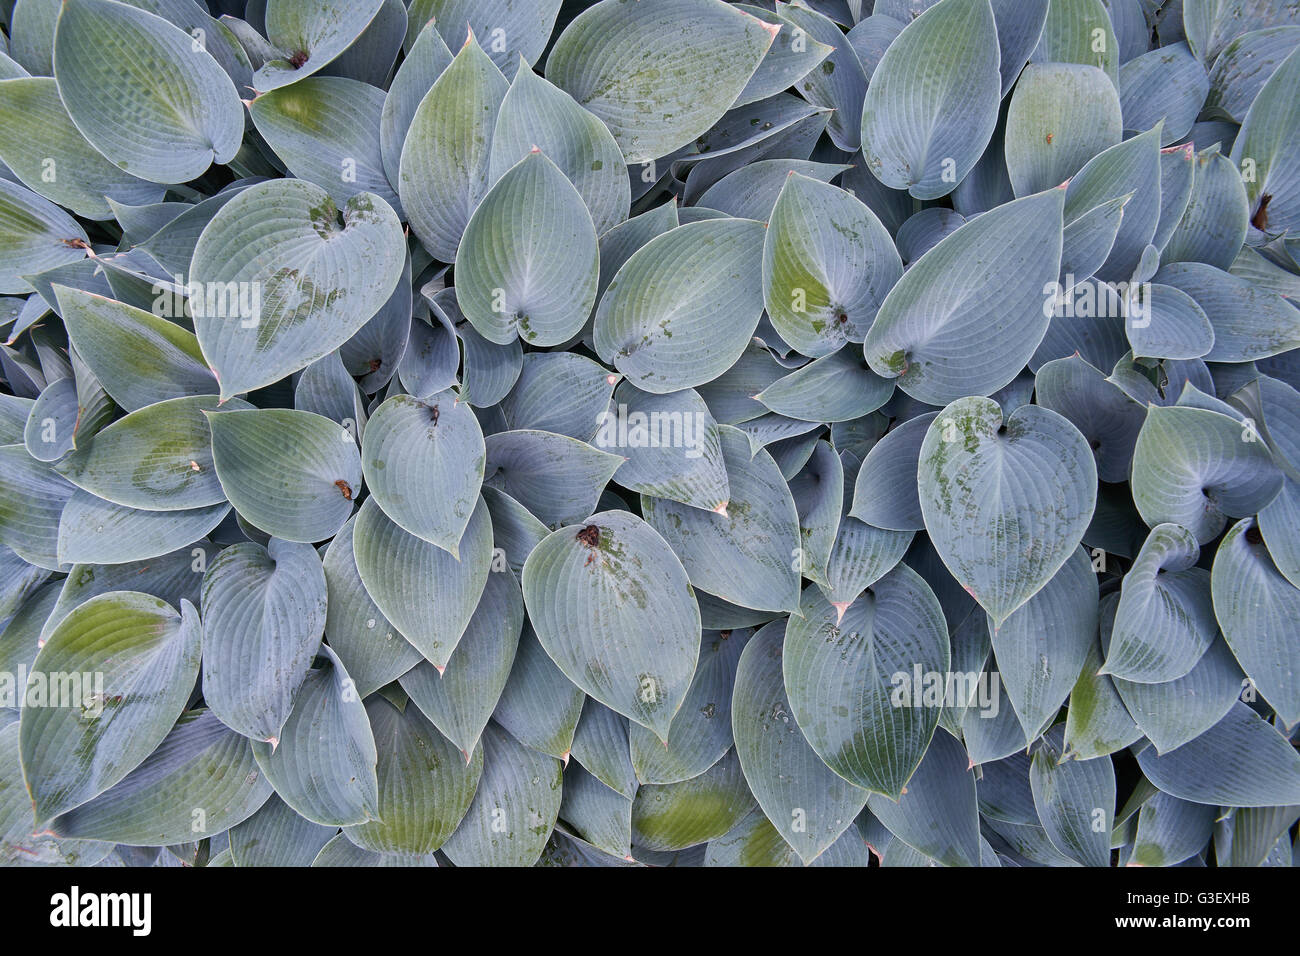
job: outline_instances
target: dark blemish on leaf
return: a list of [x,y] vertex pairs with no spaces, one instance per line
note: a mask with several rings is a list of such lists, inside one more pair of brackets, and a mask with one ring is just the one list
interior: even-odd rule
[[371,373],[378,371],[382,364],[382,358],[374,358],[368,361],[368,368]]
[[725,641],[730,639],[732,631],[728,629],[719,632],[720,639]]
[[1263,543],[1263,539],[1262,534],[1258,526],[1252,526],[1245,531],[1244,536],[1247,542],[1252,545],[1259,545]]
[[351,501],[353,498],[353,490],[348,482],[342,479],[334,481],[335,486],[338,487],[345,500]]
[[827,60],[823,62],[821,69],[825,75],[829,75],[833,73],[835,69],[835,65],[833,61]]
[[1046,135],[1046,142],[1049,146],[1053,141],[1053,134],[1049,132]]
[[594,524],[585,526],[576,534],[575,539],[587,547],[593,549],[599,546],[600,540],[600,528]]
[[1100,447],[1101,443],[1099,439],[1094,438],[1090,443],[1090,447],[1091,447],[1093,451],[1097,451]]
[[436,428],[440,417],[440,409],[438,405],[434,405],[430,407],[430,414],[432,425]]
[[848,321],[848,317],[846,311],[841,310],[836,313],[835,319],[837,323],[842,324],[846,323]]
[[1251,224],[1257,229],[1263,231],[1267,229],[1268,223],[1268,218],[1267,209],[1273,195],[1265,193],[1261,197],[1259,205],[1251,220]]
[[291,54],[288,61],[294,69],[299,69],[306,63],[310,55],[308,51],[299,50]]

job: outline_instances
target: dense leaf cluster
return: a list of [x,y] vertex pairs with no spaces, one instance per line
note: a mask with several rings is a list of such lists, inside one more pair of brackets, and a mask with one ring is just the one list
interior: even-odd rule
[[1300,795],[1300,55],[1300,7],[1280,0],[247,0],[3,0],[0,76],[0,863],[108,865],[1291,865]]

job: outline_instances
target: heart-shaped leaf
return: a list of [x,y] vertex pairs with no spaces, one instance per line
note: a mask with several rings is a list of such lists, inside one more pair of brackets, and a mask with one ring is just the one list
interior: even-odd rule
[[[525,564],[522,582],[526,607],[542,645],[572,682],[596,699],[667,739],[670,724],[686,695],[699,653],[700,617],[682,563],[650,525],[625,512],[611,511],[594,515],[585,524],[562,527],[537,545]],[[647,634],[654,637],[652,644],[642,640]]]
[[198,674],[200,624],[194,607],[183,601],[181,614],[156,597],[132,591],[119,591],[97,596],[72,611],[56,627],[36,657],[25,689],[20,734],[23,773],[39,824],[86,803],[119,783],[161,744],[184,707]]
[[957,581],[986,609],[997,627],[1051,579],[1076,549],[1093,514],[1096,501],[1096,470],[1087,442],[1064,417],[1038,406],[1023,406],[1005,418],[995,401],[972,397],[952,403],[930,424],[921,448],[918,472],[921,508],[932,543]]
[[221,208],[203,230],[195,248],[189,277],[200,293],[190,298],[198,342],[221,384],[222,399],[272,383],[334,350],[350,338],[388,300],[402,273],[405,248],[400,222],[390,206],[374,193],[358,193],[346,202],[340,224],[338,207],[323,189],[305,181],[286,179],[252,185]]

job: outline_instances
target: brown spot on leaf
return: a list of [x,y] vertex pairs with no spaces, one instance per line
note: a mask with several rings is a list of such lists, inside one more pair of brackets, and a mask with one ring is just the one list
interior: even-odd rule
[[378,371],[382,364],[382,358],[374,358],[368,361],[368,368],[371,373]]
[[338,487],[345,500],[351,501],[353,497],[353,490],[348,482],[342,479],[334,481],[335,486]]
[[1258,545],[1263,543],[1262,533],[1257,525],[1247,529],[1244,535],[1247,542],[1252,545]]
[[1053,134],[1049,132],[1046,135],[1046,142],[1049,146],[1053,141]]
[[1267,229],[1268,225],[1268,216],[1267,212],[1268,206],[1272,198],[1271,194],[1262,194],[1258,207],[1251,220],[1251,224],[1257,229],[1263,231]]
[[593,524],[586,526],[579,531],[575,537],[575,539],[588,548],[595,549],[600,544],[600,528]]
[[293,52],[289,57],[288,61],[292,67],[296,69],[301,68],[307,61],[310,55],[308,51],[302,50]]

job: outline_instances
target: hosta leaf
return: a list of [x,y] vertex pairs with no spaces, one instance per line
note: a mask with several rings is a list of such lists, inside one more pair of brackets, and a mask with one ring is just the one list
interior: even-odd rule
[[1191,0],[1184,11],[1183,22],[1189,44],[1195,53],[1207,63],[1213,62],[1216,56],[1229,41],[1246,32],[1278,24],[1298,22],[1300,15],[1294,9],[1256,0]]
[[730,497],[724,508],[712,513],[664,499],[641,496],[644,519],[674,548],[694,586],[725,600],[748,607],[778,611],[798,608],[800,534],[797,511],[788,486],[768,452],[761,450],[753,454],[741,431],[728,427],[719,428],[723,459],[728,474]]
[[603,294],[595,318],[595,349],[602,359],[622,372],[632,384],[646,391],[663,394],[711,381],[737,361],[751,337],[763,309],[761,276],[755,266],[761,257],[765,231],[753,220],[724,218],[688,224],[651,239],[628,259]]
[[1190,530],[1168,523],[1155,526],[1124,578],[1104,671],[1128,681],[1152,684],[1172,681],[1187,674],[1214,640],[1218,630],[1205,569],[1193,567],[1201,552]]
[[464,633],[485,586],[492,560],[491,521],[485,504],[480,500],[460,542],[459,560],[446,551],[405,532],[387,517],[373,498],[364,502],[354,525],[353,544],[357,567],[368,594],[388,620],[434,665],[443,669]]
[[488,724],[482,735],[483,769],[474,798],[458,828],[446,841],[442,849],[456,866],[532,866],[540,856],[558,816],[562,797],[561,764],[556,758],[531,750],[494,724]]
[[978,866],[980,858],[979,823],[975,776],[964,749],[958,741],[946,732],[938,731],[903,793],[898,799],[874,793],[867,799],[871,811],[897,838],[915,849],[948,866]]
[[1052,578],[999,626],[989,623],[989,631],[1003,685],[1024,730],[1026,743],[1033,741],[1057,712],[1071,690],[1097,634],[1097,578],[1086,550],[1076,548]]
[[311,865],[315,867],[335,867],[344,868],[367,867],[435,867],[439,866],[436,856],[432,853],[415,855],[399,853],[379,853],[363,849],[355,844],[345,834],[341,833],[324,846]]
[[33,801],[37,824],[83,804],[117,784],[161,743],[184,707],[198,673],[200,624],[194,607],[183,601],[180,614],[158,598],[130,590],[100,595],[77,608],[60,622],[35,658],[25,693],[20,738],[24,778]]
[[664,785],[647,785],[640,788],[632,807],[633,842],[641,847],[656,851],[676,851],[715,839],[726,833],[754,807],[754,799],[748,788],[736,752],[732,750],[705,773],[679,783]]
[[435,81],[452,61],[452,54],[438,31],[437,22],[425,22],[413,44],[408,49],[389,86],[381,114],[379,138],[385,173],[390,183],[396,186],[400,183],[400,162],[402,149],[413,118],[420,103]]
[[566,760],[575,740],[575,732],[587,698],[582,691],[570,682],[543,649],[530,624],[526,622],[506,685],[492,717],[517,739],[536,750]]
[[996,127],[1001,87],[997,33],[993,12],[987,0],[943,0],[911,22],[890,45],[875,70],[863,104],[862,117],[863,152],[869,170],[888,187],[908,190],[915,198],[932,199],[948,194],[974,167]]
[[[217,409],[217,397],[209,395],[168,400],[135,411],[113,423],[56,465],[58,472],[81,488],[114,503],[145,510],[172,511],[186,510],[220,504],[226,497],[214,471],[211,434],[204,413]],[[235,400],[234,408],[252,408],[245,403]]]
[[1300,310],[1282,296],[1208,264],[1197,262],[1178,262],[1162,267],[1154,277],[1157,282],[1172,286],[1187,294],[1209,317],[1214,330],[1213,346],[1203,357],[1210,362],[1248,362],[1300,347]]
[[580,520],[594,511],[601,491],[621,464],[621,458],[566,436],[538,430],[516,430],[489,435],[486,440],[485,483],[509,494],[545,523],[552,527]]
[[1232,807],[1275,806],[1300,803],[1300,756],[1282,735],[1243,703],[1237,702],[1222,720],[1193,740],[1164,754],[1157,754],[1153,746],[1136,755],[1143,774],[1165,793],[1191,802]]
[[527,3],[519,3],[514,0],[412,0],[409,16],[412,25],[423,24],[432,19],[450,48],[459,49],[466,39],[467,31],[486,40],[488,53],[503,72],[513,71],[520,57],[534,63],[545,49],[561,6],[561,0],[537,0]]
[[946,626],[938,600],[917,573],[899,564],[845,609],[833,607],[815,588],[805,591],[801,618],[791,617],[787,627],[784,655],[785,686],[794,716],[811,746],[833,771],[856,785],[896,799],[920,762],[937,725],[940,707],[926,704],[914,674],[947,674],[950,658]]
[[791,48],[802,47],[805,52],[823,44],[831,50],[816,69],[807,71],[794,85],[801,95],[815,105],[831,109],[827,132],[836,147],[849,152],[858,150],[862,139],[861,126],[862,106],[867,87],[868,75],[850,36],[846,36],[832,20],[808,5],[784,4],[777,10],[782,29],[771,49],[777,50],[784,34]]
[[604,0],[575,17],[556,41],[547,59],[547,77],[608,126],[629,165],[666,155],[708,130],[738,98],[772,44],[778,30],[773,26],[717,0],[662,0],[629,8],[619,0]]
[[1122,130],[1120,101],[1115,84],[1097,67],[1062,63],[1034,64],[1027,67],[1016,84],[1010,101],[1006,134],[1006,163],[1015,196],[1024,196],[1057,186],[1071,178],[1096,154],[1120,142]]
[[567,94],[536,74],[524,63],[515,75],[509,91],[502,102],[492,140],[491,179],[497,181],[534,147],[538,147],[564,174],[580,194],[589,211],[597,235],[601,235],[627,218],[630,196],[630,189],[623,156],[616,141],[602,122],[579,106]]
[[1190,195],[1183,213],[1162,251],[1162,261],[1166,264],[1185,261],[1203,262],[1222,270],[1228,270],[1241,249],[1247,233],[1249,211],[1241,174],[1227,157],[1212,147],[1197,156]]
[[564,526],[542,542],[531,552],[523,572],[524,599],[540,642],[570,680],[597,700],[654,731],[661,740],[667,740],[669,725],[685,697],[699,652],[700,618],[684,569],[665,541],[647,524],[624,512],[605,512],[593,516],[585,525]]
[[114,848],[110,844],[90,841],[58,840],[45,833],[33,834],[31,799],[23,783],[19,745],[19,727],[15,713],[14,723],[0,728],[0,769],[4,770],[0,782],[0,863],[6,866],[75,865],[95,865]]
[[356,444],[349,432],[323,416],[287,409],[206,412],[213,435],[212,446],[217,476],[227,497],[242,516],[267,533],[289,541],[314,542],[333,536],[352,513],[352,502],[361,485],[362,468]]
[[827,585],[818,585],[833,605],[845,605],[882,576],[902,559],[913,538],[913,532],[884,530],[851,516],[850,507],[853,503],[853,486],[858,478],[854,471],[858,464],[849,451],[840,454],[844,470],[844,483],[840,521],[826,570]]
[[428,854],[440,848],[457,828],[469,809],[483,772],[485,758],[479,749],[467,763],[455,745],[441,735],[416,706],[408,706],[400,710],[382,696],[372,696],[365,705],[378,750],[379,819],[343,829],[348,838],[362,849],[385,853]]
[[1222,531],[1229,517],[1241,517],[1255,513],[1277,495],[1283,479],[1265,445],[1259,441],[1253,429],[1220,412],[1200,408],[1149,406],[1134,452],[1132,475],[1133,501],[1145,521],[1152,526],[1167,522],[1181,525],[1192,533],[1199,545],[1210,542]]
[[358,572],[354,548],[355,518],[349,520],[331,541],[324,555],[323,564],[328,593],[326,631],[330,643],[353,682],[358,696],[363,698],[400,677],[422,660],[421,655],[386,618],[368,594]]
[[494,550],[502,552],[509,568],[517,574],[522,572],[522,568],[532,549],[549,534],[550,529],[529,512],[526,508],[509,495],[495,488],[484,486],[480,491],[488,507],[492,519]]
[[1300,26],[1283,25],[1244,33],[1225,46],[1210,68],[1210,90],[1205,103],[1205,112],[1223,116],[1235,122],[1243,121],[1260,90],[1282,62],[1300,45]]
[[1143,733],[1129,713],[1111,678],[1099,672],[1103,663],[1099,645],[1093,640],[1069,697],[1067,718],[1063,743],[1064,755],[1071,759],[1088,760],[1109,755],[1132,744],[1141,738]]
[[501,404],[500,409],[508,427],[513,430],[532,429],[567,435],[580,441],[590,442],[607,420],[606,413],[618,377],[584,356],[573,353],[534,353],[525,356],[519,379]]
[[912,397],[931,404],[942,404],[973,393],[988,394],[1009,383],[1028,361],[1048,328],[1048,313],[1044,308],[1043,289],[1057,278],[1061,254],[1061,212],[1065,191],[1054,189],[1010,202],[964,225],[915,262],[889,292],[863,346],[868,363],[880,375],[897,379],[899,386]]
[[[69,0],[63,6],[55,36],[54,71],[63,103],[76,127],[99,153],[134,177],[161,183],[182,183],[202,175],[212,163],[228,164],[239,149],[245,123],[234,83],[207,50],[184,31],[153,13],[110,0]],[[124,109],[130,113],[130,122],[120,121]]]
[[[970,398],[951,403],[928,428],[920,453],[919,480],[921,509],[934,546],[955,578],[988,611],[995,627],[1043,587],[1076,550],[1096,504],[1096,470],[1087,442],[1064,417],[1038,406],[1022,406],[1004,420],[1001,409],[989,399]],[[1065,677],[1072,680],[1077,668]]]
[[[720,215],[766,222],[770,217],[781,190],[792,172],[825,183],[849,169],[849,166],[796,159],[769,159],[754,162],[730,173],[704,193],[697,203],[708,210],[700,219],[718,219]],[[697,220],[692,214],[695,210],[683,209],[678,212],[683,225]]]
[[817,858],[846,831],[867,800],[867,792],[845,781],[826,766],[807,741],[794,718],[787,698],[783,675],[783,647],[787,624],[778,620],[760,630],[746,646],[737,666],[730,718],[739,760],[750,788],[776,834],[807,863]]
[[66,504],[77,489],[46,465],[33,459],[22,444],[0,446],[0,543],[11,549],[27,563],[51,570],[59,570],[58,542],[60,518]]
[[690,685],[667,734],[667,747],[651,732],[639,725],[630,726],[629,735],[630,755],[637,779],[643,783],[664,784],[679,782],[702,773],[719,760],[733,745],[731,713],[733,685],[739,658],[750,637],[749,631],[708,631],[700,643],[699,659]]
[[267,38],[281,57],[267,60],[255,73],[252,83],[257,90],[266,91],[293,83],[316,72],[340,56],[360,37],[383,6],[382,0],[267,0],[264,11]]
[[204,642],[203,676],[205,701],[225,725],[254,740],[276,743],[320,643],[326,620],[327,588],[319,557],[311,546],[272,539],[267,548],[251,542],[228,547],[212,562],[204,576],[202,601]]
[[[629,802],[634,798],[639,783],[631,760],[630,747],[630,723],[628,719],[591,698],[587,698],[572,741],[572,753],[575,759],[605,786],[618,794]],[[628,817],[630,827],[630,805]]]
[[1060,733],[1052,731],[1033,755],[1029,776],[1035,807],[1048,837],[1057,850],[1086,866],[1105,867],[1109,865],[1111,837],[1114,820],[1116,789],[1114,768],[1108,756],[1089,760],[1063,760]]
[[333,650],[321,644],[316,665],[309,670],[298,689],[288,718],[281,729],[278,746],[255,740],[252,747],[256,762],[281,798],[300,816],[331,828],[364,822],[378,817],[378,795],[376,773],[377,752],[371,728],[356,685]]
[[598,266],[597,234],[582,197],[555,164],[536,147],[504,174],[471,213],[457,252],[457,301],[464,315],[485,338],[497,344],[509,344],[516,336],[535,346],[559,345],[579,332],[595,301]]
[[1176,142],[1186,135],[1199,114],[1210,85],[1204,66],[1193,55],[1185,43],[1171,43],[1129,60],[1121,66],[1119,76],[1125,130],[1144,131],[1162,122],[1162,146]]
[[258,131],[295,176],[323,188],[337,204],[343,204],[360,192],[376,194],[401,215],[397,194],[386,177],[380,147],[380,122],[385,100],[384,91],[354,79],[332,76],[312,76],[253,98],[248,111]]
[[[1113,683],[1129,713],[1160,754],[1168,752],[1192,740],[1216,724],[1233,706],[1246,683],[1240,667],[1222,637],[1215,640],[1188,674],[1175,680],[1157,684],[1134,683],[1115,677]],[[1110,628],[1105,618],[1114,614],[1113,604],[1108,611],[1103,604],[1103,647]]]
[[362,465],[370,492],[388,516],[402,529],[457,556],[459,542],[477,504],[485,454],[481,428],[469,406],[460,403],[450,389],[422,400],[399,394],[379,405],[368,421],[362,445]]
[[801,352],[814,357],[830,355],[847,342],[862,342],[886,294],[902,274],[902,263],[886,229],[867,206],[842,189],[793,173],[787,179],[773,208],[763,247],[763,291],[767,312],[781,337]]
[[1300,650],[1287,635],[1300,607],[1300,591],[1279,573],[1265,546],[1256,521],[1245,519],[1235,524],[1224,537],[1216,552],[1210,586],[1213,597],[1213,609],[1228,645],[1246,673],[1288,727],[1300,723],[1300,685],[1296,675],[1300,665]]
[[56,80],[48,77],[7,78],[0,86],[4,106],[0,107],[0,157],[23,183],[49,199],[86,218],[101,220],[115,217],[107,198],[126,204],[145,205],[162,199],[164,187],[144,181],[120,169],[93,148],[77,129],[60,99]]
[[575,762],[565,769],[560,817],[585,839],[606,853],[630,860],[632,799],[610,788]]
[[[1181,146],[1175,146],[1162,149],[1160,155],[1161,210],[1156,231],[1151,243],[1164,252],[1174,231],[1179,224],[1189,204],[1198,166],[1194,144],[1188,143]],[[1218,151],[1212,147],[1203,152],[1207,155]]]
[[660,395],[643,392],[628,382],[621,382],[615,393],[615,409],[603,417],[594,444],[627,456],[617,471],[617,483],[636,492],[679,502],[708,511],[717,511],[732,495],[724,464],[718,425],[698,393],[691,389]]
[[194,318],[198,340],[221,385],[223,399],[273,382],[331,352],[350,338],[390,297],[403,271],[405,245],[397,216],[386,202],[372,193],[358,193],[348,200],[341,214],[333,201],[321,187],[299,180],[276,180],[249,187],[221,208],[204,229],[194,249],[190,278],[203,293],[203,304]]
[[1057,0],[1049,5],[1048,15],[1036,48],[1030,58],[1036,63],[1076,63],[1089,65],[1102,69],[1119,89],[1120,47],[1107,8],[1101,0]]
[[184,713],[157,748],[117,785],[92,801],[57,818],[49,828],[59,836],[103,840],[131,846],[163,846],[212,837],[240,823],[257,811],[270,796],[273,790],[257,768],[247,740],[227,728],[206,709]]
[[921,446],[930,424],[940,414],[932,411],[908,420],[891,429],[867,454],[858,473],[850,515],[877,528],[899,531],[918,531],[926,528],[917,491],[917,470]]
[[446,673],[439,674],[431,663],[423,662],[401,676],[401,686],[435,726],[467,755],[472,753],[505,687],[516,655],[524,620],[523,596],[514,574],[502,571],[489,573],[482,595],[462,637],[448,663]]
[[28,189],[7,180],[0,180],[0,294],[28,294],[34,287],[23,277],[84,259],[88,245],[86,233],[77,221],[57,206]]
[[806,76],[838,48],[821,42],[803,33],[801,41],[796,41],[791,24],[781,16],[761,7],[749,4],[736,4],[745,12],[766,22],[780,25],[783,27],[744,89],[736,100],[736,106],[747,105],[780,93]]
[[1144,408],[1130,399],[1101,372],[1077,355],[1067,358],[1055,360],[1040,366],[1035,381],[1037,403],[1067,418],[1087,440],[1095,459],[1099,478],[1104,482],[1127,481],[1135,443],[1145,417]]
[[323,848],[335,835],[335,829],[314,823],[300,816],[273,794],[258,811],[242,823],[231,828],[229,850],[233,865],[241,867],[309,866]]
[[212,531],[230,512],[230,505],[225,503],[183,511],[146,511],[115,504],[78,489],[68,500],[60,515],[58,535],[58,556],[61,563],[118,564],[141,561],[160,556],[197,542]]
[[1143,804],[1138,816],[1129,865],[1146,866],[1172,866],[1199,852],[1207,843],[1213,830],[1215,812],[1212,807],[1188,802],[1162,793],[1156,793]]
[[1124,205],[1117,233],[1108,255],[1095,271],[1099,278],[1109,281],[1128,281],[1137,267],[1143,251],[1152,242],[1161,214],[1161,161],[1159,128],[1155,127],[1097,154],[1070,180],[1067,188],[1064,214],[1066,223],[1075,221],[1090,210],[1126,195],[1133,195]]
[[1300,225],[1300,167],[1296,159],[1296,143],[1300,133],[1300,109],[1297,104],[1300,87],[1300,58],[1293,50],[1276,69],[1260,89],[1242,123],[1241,129],[1232,146],[1231,155],[1233,165],[1242,170],[1248,162],[1254,174],[1245,184],[1252,225],[1257,229],[1268,232],[1293,231]]
[[471,37],[437,78],[415,110],[401,152],[397,188],[412,230],[432,256],[444,262],[453,262],[469,217],[490,187],[491,140],[498,109],[509,87],[506,79]]

